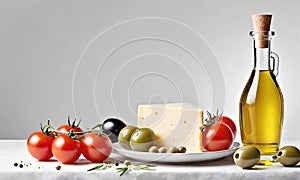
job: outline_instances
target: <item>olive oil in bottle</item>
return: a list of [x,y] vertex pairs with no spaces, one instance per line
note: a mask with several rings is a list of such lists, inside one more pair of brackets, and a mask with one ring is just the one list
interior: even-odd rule
[[283,98],[282,93],[276,79],[278,68],[278,56],[274,53],[270,51],[270,46],[271,38],[275,33],[269,30],[271,18],[271,15],[263,15],[259,14],[253,16],[255,31],[250,32],[250,36],[252,36],[254,40],[254,66],[253,70],[241,96],[239,108],[240,114],[240,126],[242,142],[245,145],[252,145],[258,148],[262,155],[270,155],[275,154],[279,147],[281,132],[283,121]]

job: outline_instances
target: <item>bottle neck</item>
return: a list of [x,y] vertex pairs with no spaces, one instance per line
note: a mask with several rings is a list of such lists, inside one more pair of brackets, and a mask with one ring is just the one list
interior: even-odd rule
[[254,42],[254,70],[271,70],[270,61],[270,55],[271,51],[270,50],[271,38],[274,34],[275,33],[271,31],[265,32],[256,32],[252,31],[251,33],[250,31],[250,36],[253,38]]
[[270,63],[270,50],[269,46],[268,48],[258,48],[254,47],[254,70],[271,70]]

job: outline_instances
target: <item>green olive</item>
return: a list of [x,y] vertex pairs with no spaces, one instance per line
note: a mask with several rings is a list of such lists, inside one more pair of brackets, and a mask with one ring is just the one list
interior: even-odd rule
[[123,128],[120,132],[118,136],[118,141],[121,146],[126,149],[130,150],[130,139],[133,133],[136,129],[138,129],[137,127],[131,126],[127,126]]
[[293,166],[297,165],[300,160],[300,152],[298,148],[293,146],[286,146],[282,148],[277,152],[277,158],[278,162],[279,162],[284,166]]
[[131,164],[130,160],[125,160],[124,163],[125,166],[130,166]]
[[157,145],[156,144],[156,136],[152,129],[148,128],[142,128],[135,130],[132,135],[130,139],[130,148],[135,151],[140,151],[147,152],[151,146]]
[[178,147],[178,153],[185,153],[187,149],[183,146],[179,146],[181,147]]
[[168,153],[178,153],[178,148],[176,147],[171,147],[168,151]]
[[161,153],[167,153],[167,151],[168,151],[166,147],[159,147],[158,152]]
[[235,151],[235,152],[233,156],[234,161],[236,165],[240,166],[242,168],[247,169],[245,168],[250,168],[257,164],[260,159],[260,151],[256,148],[252,146],[244,146]]
[[154,153],[158,153],[158,147],[156,146],[152,146],[149,148],[149,152]]

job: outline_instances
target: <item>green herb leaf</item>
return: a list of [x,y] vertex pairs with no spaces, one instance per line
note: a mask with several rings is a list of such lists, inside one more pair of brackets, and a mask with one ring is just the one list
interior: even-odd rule
[[100,170],[104,170],[112,167],[113,165],[109,162],[106,162],[102,163],[99,165],[87,170],[87,171]]
[[102,168],[104,165],[102,164],[100,165],[99,165],[87,170],[88,171],[98,170]]
[[121,176],[130,168],[126,166],[127,167],[116,168],[117,172],[120,173],[120,177]]

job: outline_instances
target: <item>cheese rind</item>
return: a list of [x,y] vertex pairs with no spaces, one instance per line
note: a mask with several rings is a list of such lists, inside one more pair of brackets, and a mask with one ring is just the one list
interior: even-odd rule
[[202,152],[201,133],[200,129],[203,125],[203,110],[199,109],[192,105],[187,103],[176,103],[172,104],[163,104],[143,105],[139,105],[138,110],[138,119],[137,123],[138,127],[145,127],[150,128],[154,131],[158,138],[157,142],[158,146],[163,146],[169,148],[182,146],[186,147],[188,153],[195,153]]

